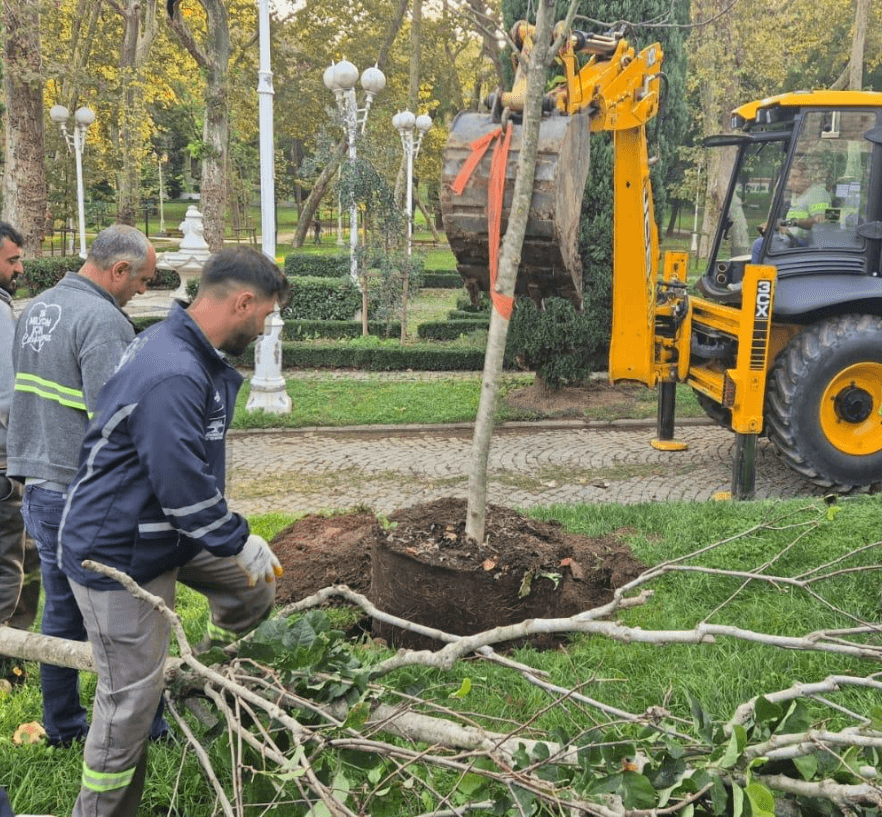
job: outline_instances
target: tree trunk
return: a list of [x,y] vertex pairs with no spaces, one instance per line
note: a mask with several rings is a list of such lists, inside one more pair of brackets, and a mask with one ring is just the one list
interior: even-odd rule
[[46,191],[40,37],[40,0],[4,0],[2,11],[4,66],[6,160],[2,183],[3,201],[2,218],[20,231],[24,241],[23,251],[30,256],[40,256],[46,216]]
[[120,87],[118,196],[117,201],[117,221],[134,226],[137,218],[141,200],[141,172],[143,149],[141,127],[146,118],[141,72],[158,31],[156,4],[150,2],[142,4],[141,0],[126,0],[125,7],[111,4],[123,16],[124,29],[119,64]]
[[849,82],[848,89],[853,90],[861,90],[863,83],[863,64],[867,24],[869,15],[870,0],[856,0],[855,7],[855,19],[851,53],[849,63]]
[[344,138],[337,146],[332,158],[324,168],[313,186],[309,195],[303,204],[301,212],[291,245],[297,248],[302,247],[309,228],[323,196],[339,166],[341,160],[347,149],[347,143]]
[[[525,110],[523,116],[521,147],[507,226],[501,249],[495,292],[505,297],[513,297],[527,223],[534,180],[542,102],[555,7],[546,0],[540,0],[537,8],[535,43],[528,67]],[[486,518],[487,486],[487,467],[509,321],[494,305],[491,314],[480,401],[473,440],[469,482],[466,534],[478,543],[483,542]]]
[[201,47],[182,18],[179,6],[171,22],[172,29],[205,73],[206,83],[204,95],[205,113],[203,132],[203,147],[201,191],[200,201],[204,222],[204,237],[211,251],[216,252],[223,247],[225,213],[228,192],[227,177],[229,130],[228,70],[231,52],[231,41],[228,15],[223,0],[199,0],[208,18],[205,47]]
[[223,247],[224,225],[228,192],[227,176],[228,168],[229,113],[228,106],[228,89],[225,63],[223,67],[217,66],[209,70],[205,95],[205,118],[203,136],[205,150],[202,164],[201,205],[205,226],[205,238],[211,251],[216,252]]

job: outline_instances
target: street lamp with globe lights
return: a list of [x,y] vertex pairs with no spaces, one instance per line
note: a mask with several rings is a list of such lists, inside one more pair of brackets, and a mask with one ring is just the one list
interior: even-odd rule
[[[406,194],[405,213],[407,228],[407,253],[408,257],[412,256],[413,233],[413,166],[415,159],[418,154],[423,137],[431,127],[432,123],[431,117],[426,114],[416,116],[408,110],[397,112],[392,118],[392,124],[399,132],[406,159]],[[409,271],[403,276],[402,287],[402,305],[401,338],[402,343],[406,340],[407,307],[409,283]],[[419,134],[414,140],[414,130]]]
[[[363,133],[374,96],[384,89],[386,82],[385,74],[375,65],[361,73],[361,85],[365,93],[365,103],[362,109],[358,108],[355,86],[359,78],[359,72],[355,65],[345,59],[324,69],[323,79],[325,86],[335,94],[338,110],[346,128],[350,163],[354,164],[357,158],[356,143],[360,124]],[[358,223],[357,204],[353,195],[350,202],[350,275],[355,285],[359,284],[357,263]]]
[[95,120],[95,113],[89,108],[84,106],[77,109],[74,113],[74,123],[73,133],[68,132],[67,125],[70,115],[69,111],[65,106],[58,104],[50,109],[50,119],[58,124],[69,151],[73,148],[75,155],[76,166],[80,251],[79,255],[83,259],[87,258],[85,232],[84,191],[82,163],[82,153],[85,145],[88,128]]
[[[408,110],[396,113],[392,118],[392,124],[399,132],[406,159],[406,208],[407,230],[407,251],[409,256],[412,252],[413,220],[413,165],[418,155],[423,137],[432,126],[432,118],[426,114],[416,116]],[[418,135],[413,138],[415,129]]]

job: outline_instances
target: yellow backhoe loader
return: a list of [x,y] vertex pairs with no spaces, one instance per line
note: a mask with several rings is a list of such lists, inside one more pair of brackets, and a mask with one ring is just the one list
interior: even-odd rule
[[[652,199],[647,123],[658,113],[663,87],[662,52],[658,43],[635,53],[620,29],[603,35],[569,31],[560,52],[566,79],[544,98],[536,176],[516,294],[540,300],[554,294],[581,303],[582,287],[577,242],[580,205],[589,166],[589,133],[610,130],[614,146],[613,311],[609,379],[639,381],[659,390],[656,448],[674,448],[675,384],[691,385],[709,416],[737,434],[731,488],[734,497],[748,498],[753,492],[757,435],[766,434],[789,467],[830,492],[846,493],[882,483],[882,135],[882,93],[821,91],[788,93],[743,105],[732,112],[732,133],[705,140],[708,147],[731,151],[734,163],[724,209],[707,266],[694,288],[686,280],[688,254],[667,251],[661,262]],[[494,94],[487,113],[460,112],[453,124],[444,154],[441,204],[445,229],[466,286],[473,294],[490,289],[490,258],[504,229],[516,167],[525,82],[524,62],[532,47],[533,26],[521,21],[511,31],[521,53],[513,90]],[[506,163],[490,155],[489,144],[501,142],[506,123],[513,122]],[[486,217],[496,189],[501,200],[501,228]]]

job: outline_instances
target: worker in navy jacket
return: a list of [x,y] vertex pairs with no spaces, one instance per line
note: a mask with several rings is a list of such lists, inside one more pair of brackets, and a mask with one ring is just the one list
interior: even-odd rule
[[262,332],[266,317],[288,298],[288,282],[270,259],[250,247],[219,251],[207,261],[195,301],[186,309],[177,304],[165,321],[146,330],[129,345],[117,370],[99,393],[95,415],[84,440],[79,469],[70,487],[59,533],[61,566],[68,578],[84,619],[99,676],[90,730],[86,740],[81,791],[72,814],[103,817],[136,815],[144,783],[148,734],[163,688],[163,672],[170,633],[169,624],[149,603],[136,599],[113,580],[81,566],[87,558],[121,570],[173,608],[175,581],[186,583],[208,596],[214,622],[222,630],[242,635],[266,616],[274,600],[274,578],[282,569],[264,539],[250,533],[246,519],[230,510],[223,495],[225,479],[225,438],[242,378],[220,353],[239,354]]

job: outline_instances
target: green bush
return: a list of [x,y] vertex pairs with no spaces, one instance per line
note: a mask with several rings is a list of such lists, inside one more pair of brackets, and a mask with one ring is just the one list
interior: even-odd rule
[[481,319],[485,327],[489,325],[489,314],[483,316],[480,312],[461,310],[457,309],[455,310],[450,310],[447,314],[447,320],[452,321],[458,321],[467,320],[471,321]]
[[24,295],[32,297],[54,286],[64,277],[67,271],[77,271],[82,265],[82,260],[77,256],[45,256],[45,257],[23,260],[24,274],[20,277],[18,295]]
[[520,298],[509,326],[505,356],[506,366],[517,365],[532,370],[550,388],[559,388],[564,385],[582,382],[594,371],[602,370],[608,365],[605,344],[609,342],[594,316],[576,312],[569,300],[558,298],[545,299],[545,312],[539,312],[533,301],[527,298]]
[[[362,335],[363,328],[361,321],[319,320],[289,320],[284,322],[283,336],[285,340],[306,340],[314,338],[338,339],[347,338],[355,338]],[[382,338],[389,337],[394,338],[400,336],[400,321],[394,321],[387,323],[383,321],[368,321],[368,335]]]
[[463,282],[461,276],[457,273],[451,273],[448,271],[423,270],[422,275],[422,288],[457,289],[463,287]]
[[[323,345],[310,343],[282,342],[282,364],[284,368],[348,368],[373,371],[400,371],[410,369],[428,371],[482,371],[484,364],[484,351],[480,349],[448,348],[437,345],[414,345],[402,346],[396,343],[383,344],[375,338],[373,344],[332,344]],[[254,343],[243,354],[229,360],[234,366],[246,368],[254,366]]]
[[420,338],[428,340],[452,340],[477,330],[488,330],[488,321],[482,317],[462,320],[454,320],[422,323],[418,327],[418,334]]
[[[20,294],[32,297],[54,286],[63,278],[67,271],[78,271],[84,262],[77,256],[45,256],[37,259],[27,259],[23,260],[24,272],[20,284]],[[154,278],[148,285],[148,289],[157,289],[161,290],[176,289],[180,284],[180,279],[176,271],[157,269]]]
[[489,318],[490,310],[490,301],[487,293],[482,292],[479,296],[479,303],[476,305],[472,304],[471,298],[468,294],[464,294],[458,297],[456,303],[456,310],[460,312],[465,312],[473,314],[471,315],[485,313]]
[[350,259],[348,255],[322,256],[300,253],[293,253],[286,256],[284,267],[285,274],[290,277],[309,277],[338,278],[347,275],[350,269]]
[[316,277],[297,277],[291,279],[291,300],[289,306],[282,311],[282,317],[287,320],[328,320],[349,321],[361,306],[361,293],[354,283],[347,277],[335,279]]
[[180,285],[180,278],[177,272],[173,270],[163,269],[157,268],[153,279],[148,283],[147,288],[153,290],[172,290],[177,289]]

